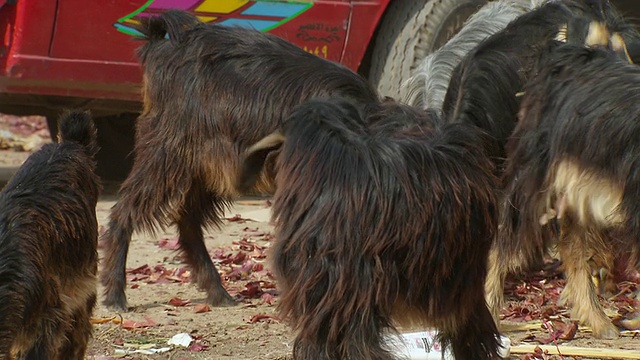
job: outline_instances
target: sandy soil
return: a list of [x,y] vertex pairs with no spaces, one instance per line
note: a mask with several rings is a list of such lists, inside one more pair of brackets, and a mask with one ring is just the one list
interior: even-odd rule
[[[225,283],[231,294],[237,296],[239,303],[235,308],[208,308],[204,305],[204,294],[188,281],[189,273],[175,251],[176,229],[154,235],[134,234],[127,264],[129,270],[127,288],[128,302],[133,308],[130,312],[119,314],[110,311],[100,304],[95,311],[94,337],[86,358],[103,360],[119,358],[142,359],[291,359],[292,334],[287,326],[277,321],[274,304],[278,301],[274,280],[268,270],[265,255],[271,241],[272,226],[265,221],[268,216],[268,203],[265,199],[237,201],[222,229],[207,232],[206,245],[225,279]],[[530,330],[506,332],[514,344],[538,344],[549,338],[549,333],[540,326],[539,321],[549,303],[545,302],[527,309],[528,317],[520,316],[519,326]],[[560,346],[580,346],[594,348],[636,350],[640,359],[640,337],[628,333],[616,340],[604,341],[594,339],[588,331],[581,328],[571,341],[559,340]],[[107,184],[104,194],[97,207],[98,218],[103,232],[110,210],[116,199],[116,185]],[[22,152],[0,151],[0,174],[10,174],[29,154]],[[166,342],[175,335],[186,332],[194,339],[188,347],[170,346]],[[534,359],[553,358],[542,355],[512,355],[513,359],[522,358]],[[568,318],[567,309],[560,308],[551,318]],[[143,354],[162,348],[169,351],[153,354]],[[234,219],[235,214],[258,221]],[[139,352],[124,356],[126,350]],[[540,287],[547,282],[536,280]],[[512,302],[523,297],[516,298],[510,293]]]
[[[246,283],[262,279],[261,286],[275,284],[268,271],[258,269],[264,265],[264,250],[269,246],[271,226],[263,221],[227,221],[221,231],[208,231],[205,237],[206,244],[220,271],[225,277],[227,288],[232,295],[238,295],[243,289],[249,296],[233,308],[212,308],[205,312],[195,312],[203,307],[205,295],[192,284],[181,279],[186,274],[178,275],[185,266],[172,248],[176,238],[175,229],[152,236],[141,234],[134,234],[128,260],[127,267],[133,269],[148,266],[155,269],[150,272],[138,271],[142,280],[128,281],[127,292],[129,304],[134,309],[128,313],[114,314],[100,304],[93,315],[97,319],[107,319],[115,317],[119,320],[139,322],[143,326],[150,323],[154,326],[136,328],[136,324],[129,324],[134,329],[123,329],[121,325],[110,322],[95,325],[95,336],[88,358],[107,359],[115,354],[116,349],[162,348],[167,346],[167,340],[178,333],[188,333],[199,340],[190,349],[174,350],[164,353],[152,355],[134,354],[131,359],[215,359],[224,358],[247,359],[285,359],[290,352],[291,334],[286,326],[274,320],[274,289],[264,289],[264,295],[247,291]],[[239,214],[248,217],[266,207],[266,201],[251,201],[236,204],[227,217]],[[115,203],[107,197],[98,204],[97,211],[100,224],[106,224],[110,207]],[[221,264],[226,257],[236,259],[235,264]],[[161,273],[175,275],[171,280],[162,280]],[[246,253],[245,258],[238,257],[237,253]],[[130,274],[129,280],[137,274]]]

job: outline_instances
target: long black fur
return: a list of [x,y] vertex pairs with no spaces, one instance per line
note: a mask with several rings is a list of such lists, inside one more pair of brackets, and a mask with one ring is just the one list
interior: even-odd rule
[[533,68],[542,50],[555,38],[562,26],[578,18],[604,22],[611,32],[624,32],[630,41],[637,34],[606,0],[567,1],[549,2],[530,12],[522,15],[512,22],[503,30],[489,37],[464,58],[454,71],[443,105],[443,111],[448,122],[463,122],[473,124],[487,132],[491,139],[486,145],[486,149],[496,162],[498,172],[502,167],[505,156],[505,146],[508,138],[514,129],[520,100],[517,94],[521,92],[525,83],[533,74]]
[[90,318],[96,299],[97,271],[97,225],[95,209],[100,189],[99,178],[94,174],[95,166],[93,158],[97,150],[95,128],[90,115],[79,110],[63,114],[59,123],[60,143],[45,145],[27,159],[0,194],[0,359],[10,359],[11,354],[32,359],[83,359],[92,330]]
[[[540,56],[560,33],[562,28],[568,27],[566,36],[569,41],[586,45],[605,46],[600,38],[595,44],[587,44],[595,40],[586,38],[591,23],[603,24],[606,29],[606,46],[611,46],[613,34],[626,34],[634,31],[627,26],[626,22],[606,0],[593,0],[573,1],[567,0],[549,2],[517,18],[503,30],[489,37],[468,54],[454,70],[443,105],[444,118],[447,123],[464,123],[476,126],[488,135],[483,148],[494,161],[497,175],[502,176],[508,151],[508,140],[516,126],[522,91],[525,85],[537,73],[536,65]],[[503,282],[507,273],[529,267],[542,261],[544,254],[537,246],[524,247],[516,254],[507,253],[505,249],[511,248],[512,233],[501,221],[499,229],[500,233],[490,254],[490,265],[486,288],[487,301],[497,321],[503,300]],[[496,189],[501,208],[510,206],[509,201],[503,198],[504,181]],[[537,231],[549,241],[556,235],[546,227]]]
[[535,236],[539,232],[527,227],[537,222],[536,212],[518,211],[518,209],[530,209],[546,195],[538,190],[544,188],[549,176],[548,172],[553,164],[563,158],[575,159],[582,167],[597,172],[600,176],[618,181],[625,187],[621,211],[628,215],[624,222],[629,234],[640,234],[640,221],[636,215],[640,212],[640,204],[633,197],[640,194],[640,179],[637,168],[640,163],[640,153],[636,154],[636,144],[640,135],[640,90],[640,68],[622,62],[609,52],[596,49],[581,49],[573,45],[565,45],[549,51],[541,62],[541,74],[526,88],[532,90],[525,97],[521,121],[513,135],[512,141],[514,149],[505,178],[509,186],[510,212],[517,211],[513,216],[505,215],[507,225],[514,230],[513,237],[523,241],[510,243],[513,251],[533,242],[524,240]]
[[[204,24],[187,12],[175,10],[149,19],[139,27],[147,40],[137,51],[144,70],[144,110],[136,122],[135,165],[120,189],[119,200],[112,210],[108,227],[104,237],[105,257],[101,280],[105,287],[105,304],[121,310],[126,310],[125,281],[125,266],[131,235],[134,230],[153,232],[157,224],[162,228],[176,223],[180,234],[180,246],[186,262],[193,268],[193,282],[207,292],[208,303],[215,305],[231,305],[236,304],[223,287],[221,278],[207,254],[202,231],[204,226],[220,226],[224,210],[238,194],[235,184],[241,153],[249,146],[278,128],[294,106],[313,97],[341,96],[362,103],[379,102],[378,95],[367,81],[352,71],[340,65],[315,56],[276,36],[249,29]],[[264,173],[257,175],[258,181],[252,192],[273,192],[272,173],[269,165]]]
[[[276,221],[276,239],[269,254],[281,291],[279,313],[297,332],[294,348],[295,359],[394,359],[383,341],[383,333],[398,326],[433,326],[439,329],[442,343],[451,347],[457,359],[497,359],[498,331],[484,300],[483,285],[486,272],[487,256],[496,227],[493,166],[482,150],[482,134],[469,124],[443,124],[435,111],[424,112],[391,102],[362,108],[342,99],[310,101],[297,107],[279,132],[285,137],[279,148],[273,216]],[[239,182],[262,170],[245,167]],[[245,158],[255,164],[257,149]]]
[[[506,207],[503,223],[508,240],[502,241],[504,257],[513,254],[543,252],[548,245],[541,233],[545,228],[538,225],[538,218],[549,209],[542,205],[547,198],[559,198],[567,194],[555,193],[549,185],[554,181],[559,163],[570,162],[585,172],[582,179],[589,182],[589,176],[614,184],[622,195],[620,206],[611,216],[623,216],[621,223],[596,220],[588,210],[586,218],[578,213],[583,210],[570,203],[562,222],[568,224],[565,233],[584,233],[595,239],[590,245],[597,248],[591,251],[597,255],[602,249],[630,255],[629,266],[637,266],[640,228],[638,217],[640,210],[640,154],[637,145],[640,140],[640,68],[624,63],[608,51],[596,49],[585,49],[569,44],[552,48],[541,62],[538,77],[528,85],[523,101],[520,121],[512,140],[513,153],[510,157],[505,177],[508,187],[506,202],[512,205]],[[593,309],[579,311],[581,320],[588,323],[606,319],[591,288]],[[600,321],[592,326],[597,337],[613,337],[617,332],[609,322]],[[608,186],[591,187],[589,197],[608,196]],[[584,260],[568,258],[564,260],[575,262]]]

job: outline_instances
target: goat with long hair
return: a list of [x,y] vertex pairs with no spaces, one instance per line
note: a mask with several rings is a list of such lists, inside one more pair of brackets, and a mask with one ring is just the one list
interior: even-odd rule
[[273,217],[276,223],[275,238],[269,257],[281,290],[278,312],[297,332],[293,356],[298,359],[393,359],[383,340],[383,334],[398,327],[431,326],[439,329],[442,343],[451,348],[456,359],[492,359],[497,357],[498,331],[484,299],[483,283],[487,269],[487,256],[496,227],[497,213],[495,208],[493,165],[483,152],[480,131],[467,124],[442,124],[436,111],[422,111],[392,102],[361,107],[342,99],[311,101],[297,107],[283,127],[248,149],[238,181],[240,188],[249,188],[270,153],[276,150],[276,191],[273,201]]
[[[637,33],[607,0],[586,0],[582,1],[550,1],[517,18],[504,29],[486,39],[467,55],[454,70],[443,105],[443,111],[446,122],[472,124],[488,134],[484,149],[495,162],[497,174],[501,176],[504,170],[504,162],[507,155],[507,142],[516,125],[522,92],[525,85],[536,73],[536,65],[540,55],[549,44],[557,40],[571,42],[583,46],[606,47],[629,63],[635,57],[628,51],[627,42],[637,42]],[[503,282],[506,274],[542,262],[544,252],[535,252],[516,257],[505,256],[502,249],[513,246],[508,242],[520,243],[520,239],[512,239],[513,234],[505,233],[497,238],[490,253],[486,290],[487,301],[497,322],[503,302]],[[499,199],[503,196],[504,186],[504,182],[496,189]],[[549,241],[553,238],[553,233],[547,233],[543,236]],[[501,233],[507,230],[500,226]]]
[[[192,14],[175,10],[149,19],[139,27],[148,41],[137,51],[144,70],[144,109],[136,124],[135,158],[131,172],[120,188],[118,201],[112,209],[108,228],[104,236],[105,254],[101,280],[105,288],[105,305],[126,311],[125,280],[125,264],[133,230],[153,232],[157,224],[162,228],[175,223],[178,229],[180,250],[193,271],[193,281],[206,292],[208,303],[218,306],[231,305],[235,303],[222,284],[222,280],[207,252],[203,238],[203,226],[220,226],[224,208],[238,195],[234,183],[241,153],[250,145],[277,129],[294,106],[312,97],[341,96],[361,102],[378,102],[378,97],[374,89],[356,73],[338,64],[319,58],[276,36],[249,29],[203,24]],[[272,192],[271,173],[268,168],[260,176],[255,191]]]
[[[556,1],[546,3],[514,20],[504,29],[486,39],[467,55],[454,70],[443,105],[444,120],[451,123],[461,122],[475,125],[487,134],[485,149],[495,162],[497,174],[502,174],[506,155],[506,143],[516,124],[521,92],[526,83],[535,73],[534,69],[540,53],[548,44],[556,39],[581,43],[586,46],[607,46],[625,58],[630,58],[624,39],[631,30],[615,9],[607,1]],[[503,280],[490,271],[487,286],[487,300],[496,317],[502,302]],[[489,263],[494,267],[499,246],[497,242]],[[568,33],[569,26],[573,30]]]
[[598,300],[590,275],[589,261],[594,258],[601,263],[609,263],[619,253],[624,254],[629,268],[636,267],[638,260],[640,225],[638,218],[640,199],[640,153],[636,145],[640,140],[640,69],[621,60],[613,53],[600,49],[587,49],[571,44],[553,46],[541,61],[537,75],[525,89],[520,112],[520,121],[514,133],[505,178],[507,184],[503,220],[503,236],[508,238],[500,242],[500,259],[526,259],[531,254],[544,252],[549,245],[545,233],[554,229],[548,224],[551,218],[558,218],[561,231],[557,246],[568,282],[560,300],[573,306],[573,315],[583,323],[591,326],[596,337],[613,339],[619,332],[605,314]]
[[94,157],[97,151],[95,126],[90,115],[80,110],[64,113],[59,121],[59,143],[45,145],[27,159],[0,194],[0,359],[30,359],[83,360],[92,331],[90,319],[96,300],[98,261],[97,247],[98,229],[95,210],[101,186],[95,171]]
[[490,137],[486,147],[488,153],[496,162],[497,170],[501,171],[505,156],[505,144],[515,126],[519,103],[518,95],[522,90],[526,81],[533,75],[533,68],[541,50],[550,42],[560,36],[567,37],[566,30],[569,23],[585,20],[594,26],[584,26],[585,33],[574,34],[577,38],[581,35],[586,46],[610,46],[627,57],[626,44],[619,33],[629,31],[625,22],[617,16],[617,11],[606,2],[592,5],[592,1],[555,1],[549,2],[517,18],[504,29],[486,39],[471,52],[466,55],[454,71],[443,104],[444,115],[447,122],[461,122],[473,124],[486,132]]

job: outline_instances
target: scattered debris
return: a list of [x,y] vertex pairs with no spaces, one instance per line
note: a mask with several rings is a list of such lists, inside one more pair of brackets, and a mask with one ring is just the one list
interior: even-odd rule
[[115,349],[114,354],[116,355],[120,355],[124,356],[134,354],[141,354],[150,355],[162,353],[172,350],[170,347],[166,347],[156,348],[154,344],[147,344],[145,345],[141,345],[137,348],[132,348],[129,346],[126,348],[119,348]]
[[102,324],[112,322],[117,324],[121,323],[121,320],[118,319],[118,317],[112,317],[110,318],[100,318],[96,319],[92,318],[91,320],[91,324]]
[[167,344],[169,345],[173,345],[185,347],[189,347],[189,345],[193,342],[193,338],[187,333],[180,333],[175,335],[170,339],[168,340]]
[[207,304],[196,304],[194,308],[194,312],[197,313],[201,313],[210,312],[211,310],[209,305]]
[[170,298],[169,303],[170,305],[178,307],[186,306],[186,305],[190,304],[190,300],[183,300],[178,297],[175,297],[171,299]]
[[189,351],[196,352],[198,352],[205,351],[209,346],[197,341],[190,346],[188,347]]
[[[609,349],[591,348],[580,347],[562,346],[557,347],[549,345],[520,345],[516,346],[511,346],[511,354],[533,354],[540,355],[545,354],[569,356],[576,356],[601,359],[638,359],[638,350]],[[535,357],[529,359],[542,359],[542,357]]]
[[153,327],[158,325],[154,320],[149,317],[145,316],[145,320],[143,321],[138,321],[128,320],[128,319],[121,322],[121,327],[128,330],[132,330],[140,328],[144,328]]
[[241,215],[239,214],[235,214],[234,216],[230,217],[226,217],[225,220],[232,222],[244,223],[247,221],[253,221],[248,219],[243,219]]
[[173,282],[182,283],[190,282],[190,272],[185,267],[169,269],[162,264],[158,264],[152,267],[146,264],[145,264],[137,268],[131,269],[127,269],[127,281],[130,282],[143,281],[148,284],[161,283],[169,283]]
[[158,243],[158,246],[161,248],[171,250],[177,250],[180,248],[179,243],[179,237],[175,237],[171,239],[162,238]]
[[266,314],[255,314],[249,318],[245,318],[244,321],[250,323],[266,322],[268,323],[276,320],[273,316]]
[[37,150],[46,143],[51,142],[50,135],[46,121],[46,118],[39,116],[19,116],[4,114],[0,114],[0,150],[10,150],[22,152],[31,152]]

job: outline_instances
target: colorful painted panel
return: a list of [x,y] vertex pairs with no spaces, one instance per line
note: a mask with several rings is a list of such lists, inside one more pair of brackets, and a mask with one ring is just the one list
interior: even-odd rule
[[313,6],[313,2],[264,1],[232,0],[149,0],[142,7],[118,20],[114,25],[118,31],[134,36],[140,36],[140,33],[130,26],[139,22],[140,18],[157,15],[168,9],[179,9],[188,11],[196,15],[205,23],[219,23],[226,26],[238,26],[252,28],[265,32],[277,27],[293,19]]

